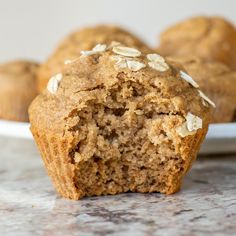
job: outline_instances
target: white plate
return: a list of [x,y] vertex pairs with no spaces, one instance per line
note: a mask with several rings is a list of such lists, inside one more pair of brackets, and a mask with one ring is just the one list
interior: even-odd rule
[[202,145],[200,150],[200,154],[221,154],[236,153],[236,122],[232,122],[234,123],[229,123],[211,124],[208,131],[207,135]]
[[30,125],[29,123],[23,122],[16,122],[12,121],[0,120],[0,135],[5,136],[17,138],[20,138],[33,139],[32,135],[29,129]]
[[[214,124],[210,125],[208,133],[204,142],[202,145],[200,152],[201,154],[222,153],[229,153],[236,152],[236,122],[232,123],[230,123]],[[10,121],[0,120],[0,135],[5,136],[17,138],[33,139],[32,135],[29,129],[30,126],[29,123],[17,122]]]

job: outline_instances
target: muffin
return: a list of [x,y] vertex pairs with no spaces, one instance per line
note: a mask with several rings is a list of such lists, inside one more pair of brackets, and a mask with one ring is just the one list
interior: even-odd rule
[[182,64],[191,77],[195,80],[205,94],[215,102],[216,106],[213,113],[213,123],[223,123],[233,121],[235,117],[236,111],[236,71],[232,71],[229,67],[221,63],[217,62],[212,62],[206,61],[197,57],[186,56],[170,57],[169,60],[176,61]]
[[159,51],[162,55],[169,56],[187,56],[191,55],[197,56],[206,60],[213,61],[218,61],[223,63],[227,65],[233,69],[236,69],[236,30],[234,25],[233,25],[225,19],[218,17],[196,17],[188,19],[173,26],[168,29],[161,34],[160,41]]
[[14,61],[7,63],[0,65],[0,119],[2,119],[25,122],[28,121],[28,108],[32,100],[36,97],[37,93],[37,77],[36,75],[38,67],[37,63],[26,61]]
[[64,66],[64,64],[71,60],[76,60],[79,56],[81,50],[89,50],[98,44],[109,44],[113,41],[114,45],[117,41],[129,46],[134,47],[146,52],[151,50],[142,41],[132,34],[123,29],[122,28],[110,25],[97,25],[99,26],[85,28],[81,30],[75,32],[66,37],[48,59],[40,68],[38,76],[38,89],[40,92],[45,89],[48,81],[50,77],[57,73],[61,71]]
[[195,87],[194,81],[189,79],[186,73],[172,63],[170,64],[160,55],[153,53],[147,55],[134,48],[122,46],[98,45],[96,51],[92,50],[83,52],[79,58],[66,66],[62,72],[52,77],[48,82],[47,89],[36,98],[31,105],[29,110],[32,134],[38,146],[48,172],[58,192],[63,197],[76,200],[86,196],[95,196],[120,193],[129,191],[142,193],[151,192],[157,192],[171,194],[179,190],[183,176],[190,167],[197,154],[199,147],[205,136],[211,116],[211,106],[199,95],[199,91]]

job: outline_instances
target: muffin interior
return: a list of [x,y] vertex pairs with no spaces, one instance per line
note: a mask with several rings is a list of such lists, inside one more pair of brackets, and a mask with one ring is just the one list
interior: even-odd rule
[[[83,196],[88,196],[106,194],[113,194],[121,192],[133,191],[144,192],[160,192],[171,193],[177,191],[179,186],[175,184],[175,189],[173,189],[173,183],[178,183],[184,169],[184,161],[181,157],[179,151],[180,138],[175,137],[175,127],[183,122],[183,117],[170,109],[170,100],[161,98],[161,92],[158,88],[148,83],[144,85],[128,80],[109,89],[101,87],[97,88],[101,93],[106,92],[106,99],[102,102],[95,99],[87,100],[85,107],[81,110],[75,111],[70,115],[70,120],[78,119],[78,123],[69,129],[78,140],[70,152],[71,162],[76,166],[75,184]],[[96,89],[87,92],[88,97],[91,92],[96,92]],[[152,94],[160,97],[153,99]]]

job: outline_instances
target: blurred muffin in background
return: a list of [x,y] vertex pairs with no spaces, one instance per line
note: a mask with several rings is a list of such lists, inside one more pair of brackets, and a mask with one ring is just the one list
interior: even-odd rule
[[194,55],[207,60],[212,61],[218,61],[223,63],[229,66],[233,69],[236,69],[236,31],[235,26],[223,18],[217,17],[208,17],[201,16],[188,19],[177,24],[164,31],[161,35],[160,40],[160,45],[158,50],[162,55],[167,56],[178,55],[176,56]]
[[176,56],[167,58],[171,61],[176,61],[182,64],[188,73],[197,83],[202,91],[216,104],[216,108],[214,110],[212,123],[221,123],[233,121],[235,117],[236,109],[236,71],[232,71],[229,67],[222,63],[218,62],[214,62],[206,61],[197,57],[185,56]]
[[94,27],[88,27],[75,32],[69,35],[63,40],[52,54],[44,64],[40,67],[38,75],[38,88],[39,92],[45,89],[47,84],[50,77],[60,72],[64,66],[65,62],[69,60],[74,60],[78,58],[81,54],[81,50],[91,50],[95,45],[100,44],[109,44],[118,42],[125,45],[139,49],[144,52],[149,52],[151,49],[143,42],[139,38],[127,31],[119,27],[111,25],[99,25]]
[[25,61],[13,61],[8,63],[2,64],[0,66],[0,119],[2,119],[25,122],[28,121],[28,108],[32,100],[36,97],[37,93],[37,76],[38,64],[33,62]]

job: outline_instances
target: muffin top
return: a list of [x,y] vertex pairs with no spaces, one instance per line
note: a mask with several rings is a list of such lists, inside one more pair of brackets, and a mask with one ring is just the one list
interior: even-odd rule
[[151,50],[142,41],[132,34],[122,28],[110,25],[97,25],[99,26],[85,28],[81,30],[75,32],[66,37],[48,59],[41,67],[39,71],[39,90],[42,91],[45,87],[45,80],[47,84],[47,82],[50,77],[56,73],[60,72],[66,60],[72,60],[76,58],[80,55],[80,50],[89,50],[99,43],[104,44],[102,43],[109,44],[113,41],[117,41],[122,43],[128,46],[134,47],[146,52]]
[[[76,128],[76,126],[81,118],[78,114],[83,110],[83,116],[87,114],[94,107],[98,107],[102,104],[103,110],[110,109],[118,116],[128,113],[133,115],[142,114],[143,118],[158,115],[177,115],[183,118],[191,114],[203,121],[207,123],[210,117],[211,103],[207,98],[200,95],[198,85],[179,67],[172,62],[170,63],[159,55],[154,53],[146,54],[137,49],[127,47],[117,43],[109,45],[101,44],[98,45],[88,51],[82,51],[80,56],[75,60],[68,62],[63,71],[52,77],[48,82],[47,89],[34,100],[29,110],[30,116],[31,126],[39,129],[44,129],[62,136]],[[142,108],[149,106],[150,110],[145,110]],[[151,111],[155,108],[155,114]]]
[[226,65],[219,62],[214,62],[206,61],[198,57],[190,56],[177,56],[173,57],[168,57],[168,59],[177,62],[181,63],[192,78],[197,82],[204,93],[211,99],[216,103],[216,108],[213,115],[213,122],[227,122],[232,121],[236,107],[236,72],[231,69]]
[[20,61],[14,61],[3,64],[0,65],[0,82],[1,86],[0,87],[1,92],[10,90],[8,91],[16,90],[20,93],[22,92],[31,94],[34,90],[35,96],[36,94],[36,75],[39,65],[36,63],[28,61],[18,60]]
[[210,61],[217,61],[222,62],[226,64],[235,69],[236,67],[236,30],[234,26],[229,22],[225,19],[218,17],[207,17],[201,16],[185,20],[171,27],[162,33],[160,39],[160,45],[159,50],[161,54],[166,56],[175,55],[195,55]]
[[236,103],[236,72],[231,69],[226,65],[222,63],[218,62],[210,62],[195,56],[173,56],[168,58],[168,60],[180,63],[199,85],[203,89],[210,92],[217,93],[217,95],[225,95],[233,98],[234,103]]

